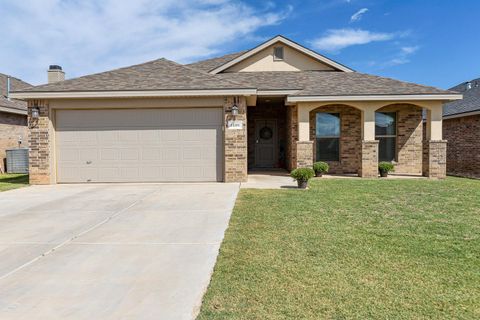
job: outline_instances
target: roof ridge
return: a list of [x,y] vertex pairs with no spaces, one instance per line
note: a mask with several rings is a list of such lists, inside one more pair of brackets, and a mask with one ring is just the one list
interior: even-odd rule
[[[166,59],[165,60],[170,62],[176,65],[181,67],[192,71],[198,73],[205,75],[212,78],[213,79],[218,79],[218,77],[216,75],[191,67],[187,65],[185,65]],[[229,79],[223,79],[221,80],[226,81],[229,83],[233,85],[237,85],[241,86],[244,84],[239,83]]]
[[[37,88],[41,88],[43,87],[53,85],[51,84],[67,83],[80,79],[88,78],[89,77],[96,76],[112,72],[114,72],[141,66],[157,62],[164,60],[165,61],[171,61],[163,57],[156,59],[137,64],[131,65],[129,66],[116,68],[109,70],[99,72],[81,76],[68,79],[59,82],[51,83],[47,83],[39,85],[33,87]],[[16,90],[17,92],[21,92],[23,90]]]

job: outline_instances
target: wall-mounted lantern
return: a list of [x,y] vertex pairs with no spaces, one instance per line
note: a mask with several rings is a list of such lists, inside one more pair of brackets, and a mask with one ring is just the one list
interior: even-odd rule
[[233,117],[236,117],[238,115],[239,111],[239,109],[237,105],[235,103],[232,107],[231,113]]
[[38,106],[36,105],[34,105],[31,110],[31,115],[32,119],[38,119],[40,115],[40,111]]
[[231,114],[235,119],[236,117],[237,115],[238,117],[239,112],[239,108],[237,104],[237,99],[235,96],[233,99],[233,105],[231,109]]

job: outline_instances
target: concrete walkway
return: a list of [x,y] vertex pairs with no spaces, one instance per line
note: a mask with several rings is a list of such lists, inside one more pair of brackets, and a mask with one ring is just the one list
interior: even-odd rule
[[[287,171],[283,170],[271,170],[269,171],[253,171],[248,173],[248,181],[241,183],[241,188],[262,189],[297,189],[297,183],[292,179]],[[355,174],[324,174],[323,177],[312,178],[316,180],[323,179],[364,179]],[[387,178],[380,178],[383,179],[428,179],[418,174],[390,173]]]
[[238,184],[114,184],[110,185],[76,185],[36,186],[0,193],[0,319],[89,319],[193,319],[200,306],[202,296],[207,287],[239,187]]

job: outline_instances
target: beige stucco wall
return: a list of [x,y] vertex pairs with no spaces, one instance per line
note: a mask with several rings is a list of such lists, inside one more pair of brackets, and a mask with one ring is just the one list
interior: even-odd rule
[[334,70],[334,69],[290,47],[283,44],[284,50],[284,60],[274,60],[273,53],[275,47],[281,45],[278,43],[268,47],[252,56],[231,67],[223,72],[248,72],[271,71],[291,71],[314,70]]

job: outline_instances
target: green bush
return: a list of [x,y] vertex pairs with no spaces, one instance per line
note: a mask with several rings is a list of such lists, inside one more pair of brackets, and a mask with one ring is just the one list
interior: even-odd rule
[[291,176],[294,180],[299,181],[307,181],[314,177],[315,173],[313,169],[309,168],[297,168],[291,172]]
[[394,170],[394,165],[392,163],[388,162],[381,162],[378,164],[378,168],[380,172],[393,172]]
[[317,173],[327,173],[329,170],[329,165],[325,162],[315,162],[313,165],[313,170]]

